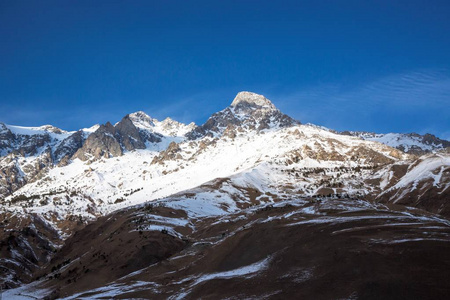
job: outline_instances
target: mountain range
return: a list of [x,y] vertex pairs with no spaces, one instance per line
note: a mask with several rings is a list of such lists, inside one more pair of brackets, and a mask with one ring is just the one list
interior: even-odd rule
[[70,132],[52,126],[24,127],[0,123],[0,225],[0,282],[8,299],[48,298],[83,299],[101,298],[198,299],[286,298],[347,299],[412,298],[433,299],[450,297],[450,257],[450,142],[431,135],[390,133],[382,134],[349,131],[339,132],[311,124],[303,124],[280,111],[264,96],[249,92],[240,92],[228,107],[214,114],[202,125],[184,124],[168,118],[160,122],[141,111],[124,116],[117,124],[106,123]]

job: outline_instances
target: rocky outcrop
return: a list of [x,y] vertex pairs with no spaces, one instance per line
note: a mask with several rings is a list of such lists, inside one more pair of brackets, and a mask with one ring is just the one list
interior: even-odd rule
[[422,138],[421,142],[427,145],[440,145],[443,147],[441,148],[446,148],[450,147],[450,141],[444,140],[439,138],[434,135],[428,133],[422,136],[418,135],[416,135]]
[[295,120],[279,111],[268,99],[261,95],[249,92],[239,92],[230,106],[223,110],[212,115],[205,124],[196,128],[186,135],[190,140],[206,136],[212,137],[221,136],[227,129],[227,136],[233,135],[230,131],[230,125],[243,131],[255,131],[259,132],[266,129],[287,127],[299,124],[301,123]]
[[162,164],[166,161],[180,159],[182,158],[180,154],[181,150],[180,146],[176,143],[175,142],[171,142],[166,150],[159,152],[161,153],[152,160],[152,164],[158,164],[156,163]]
[[115,136],[116,134],[116,130],[113,125],[109,121],[105,125],[101,125],[97,130],[88,137],[84,144],[82,148],[77,151],[72,158],[77,158],[84,161],[94,158],[94,159],[107,158],[121,156],[123,152],[121,147]]
[[12,133],[6,126],[5,124],[1,123],[0,124],[0,155],[5,155],[10,152],[12,147],[15,143],[15,137]]
[[26,184],[41,179],[53,166],[54,161],[53,161],[51,149],[49,147],[33,160],[21,160],[22,156],[20,153],[15,152],[11,153],[4,157],[0,158],[0,199],[11,194]]
[[9,195],[16,190],[25,184],[26,184],[26,179],[25,181],[24,175],[20,168],[14,155],[12,154],[2,158],[0,161],[0,198],[3,198]]
[[162,141],[162,136],[140,127],[135,126],[136,116],[132,117],[129,114],[114,126],[109,122],[104,125],[102,125],[93,133],[89,136],[83,145],[72,157],[84,160],[115,157],[123,155],[123,151],[132,151],[138,149],[146,149],[146,142],[154,143],[158,143]]
[[140,135],[139,131],[130,119],[129,115],[126,115],[120,122],[116,124],[115,129],[115,136],[124,149],[131,151],[137,149],[146,149],[145,142]]
[[85,140],[84,133],[80,130],[79,130],[67,138],[62,141],[58,146],[54,152],[55,162],[59,162],[68,158],[72,157],[76,152],[76,151],[82,147]]

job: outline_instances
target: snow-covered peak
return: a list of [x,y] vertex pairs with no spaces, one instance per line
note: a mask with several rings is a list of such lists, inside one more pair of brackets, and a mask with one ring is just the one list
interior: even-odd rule
[[51,125],[44,125],[37,127],[27,127],[11,125],[5,125],[13,134],[20,135],[30,135],[54,133],[55,134],[64,134],[66,135],[71,133],[60,129]]
[[255,93],[246,91],[243,91],[238,93],[231,104],[232,107],[236,107],[240,104],[247,104],[254,105],[270,109],[276,109],[272,102],[263,96]]
[[99,124],[96,124],[88,128],[85,128],[81,129],[81,131],[88,135],[96,131],[100,126]]
[[156,121],[155,124],[155,132],[157,132],[165,136],[172,136],[174,137],[179,136],[183,136],[187,133],[191,131],[196,127],[195,123],[191,122],[191,123],[187,125],[167,117],[166,119],[160,122]]
[[128,115],[133,124],[138,128],[145,131],[159,134],[163,136],[178,137],[184,136],[188,132],[194,129],[196,126],[193,122],[187,125],[183,123],[179,122],[168,117],[162,121],[158,121],[157,119],[151,117],[142,111],[139,111]]
[[237,94],[230,106],[214,114],[203,124],[187,134],[187,137],[192,140],[206,136],[213,137],[219,137],[223,135],[230,137],[234,137],[239,132],[259,132],[266,130],[288,127],[300,124],[300,122],[284,114],[273,105],[270,100],[259,94],[244,91]]
[[144,112],[142,111],[137,111],[137,112],[129,114],[130,119],[137,128],[145,129],[149,129],[154,127],[157,120],[152,118]]

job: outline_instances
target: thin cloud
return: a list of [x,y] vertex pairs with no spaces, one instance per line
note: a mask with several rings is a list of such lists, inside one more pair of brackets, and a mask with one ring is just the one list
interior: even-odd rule
[[[445,70],[425,70],[393,75],[368,82],[357,87],[347,88],[340,84],[327,84],[304,89],[299,92],[277,96],[280,108],[286,111],[303,122],[309,122],[337,129],[370,130],[376,131],[382,128],[379,123],[383,122],[385,126],[381,130],[395,130],[423,131],[427,128],[433,128],[441,134],[448,131],[450,124],[448,109],[450,105],[450,72]],[[406,123],[399,120],[405,120],[408,116],[421,119],[416,122],[410,122],[411,128],[405,129]]]
[[346,96],[350,101],[358,98],[356,97],[369,99],[378,104],[385,104],[393,106],[413,105],[418,107],[431,105],[434,106],[448,106],[450,103],[450,76],[443,72],[435,72],[415,72],[387,77],[371,83],[359,90],[353,91]]
[[288,95],[280,95],[284,103],[289,103],[295,101],[300,101],[308,107],[314,107],[318,104],[325,104],[329,107],[339,111],[343,111],[349,108],[362,107],[368,108],[383,105],[392,107],[399,106],[403,106],[406,108],[409,106],[450,106],[450,74],[443,72],[432,71],[434,72],[413,72],[385,77],[356,88],[348,89],[343,89],[339,84],[328,84],[306,89],[299,92]]

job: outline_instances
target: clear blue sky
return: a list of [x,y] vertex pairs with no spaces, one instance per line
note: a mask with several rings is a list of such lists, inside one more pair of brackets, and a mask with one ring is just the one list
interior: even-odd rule
[[159,119],[169,116],[184,122],[203,123],[209,115],[229,105],[238,91],[247,90],[263,94],[284,112],[305,123],[309,122],[340,130],[363,130],[379,132],[430,132],[444,138],[450,139],[450,1],[369,1],[136,1],[69,1],[0,1],[0,122],[32,126],[50,123],[63,129],[72,130],[108,121],[116,122],[127,113],[142,110]]

